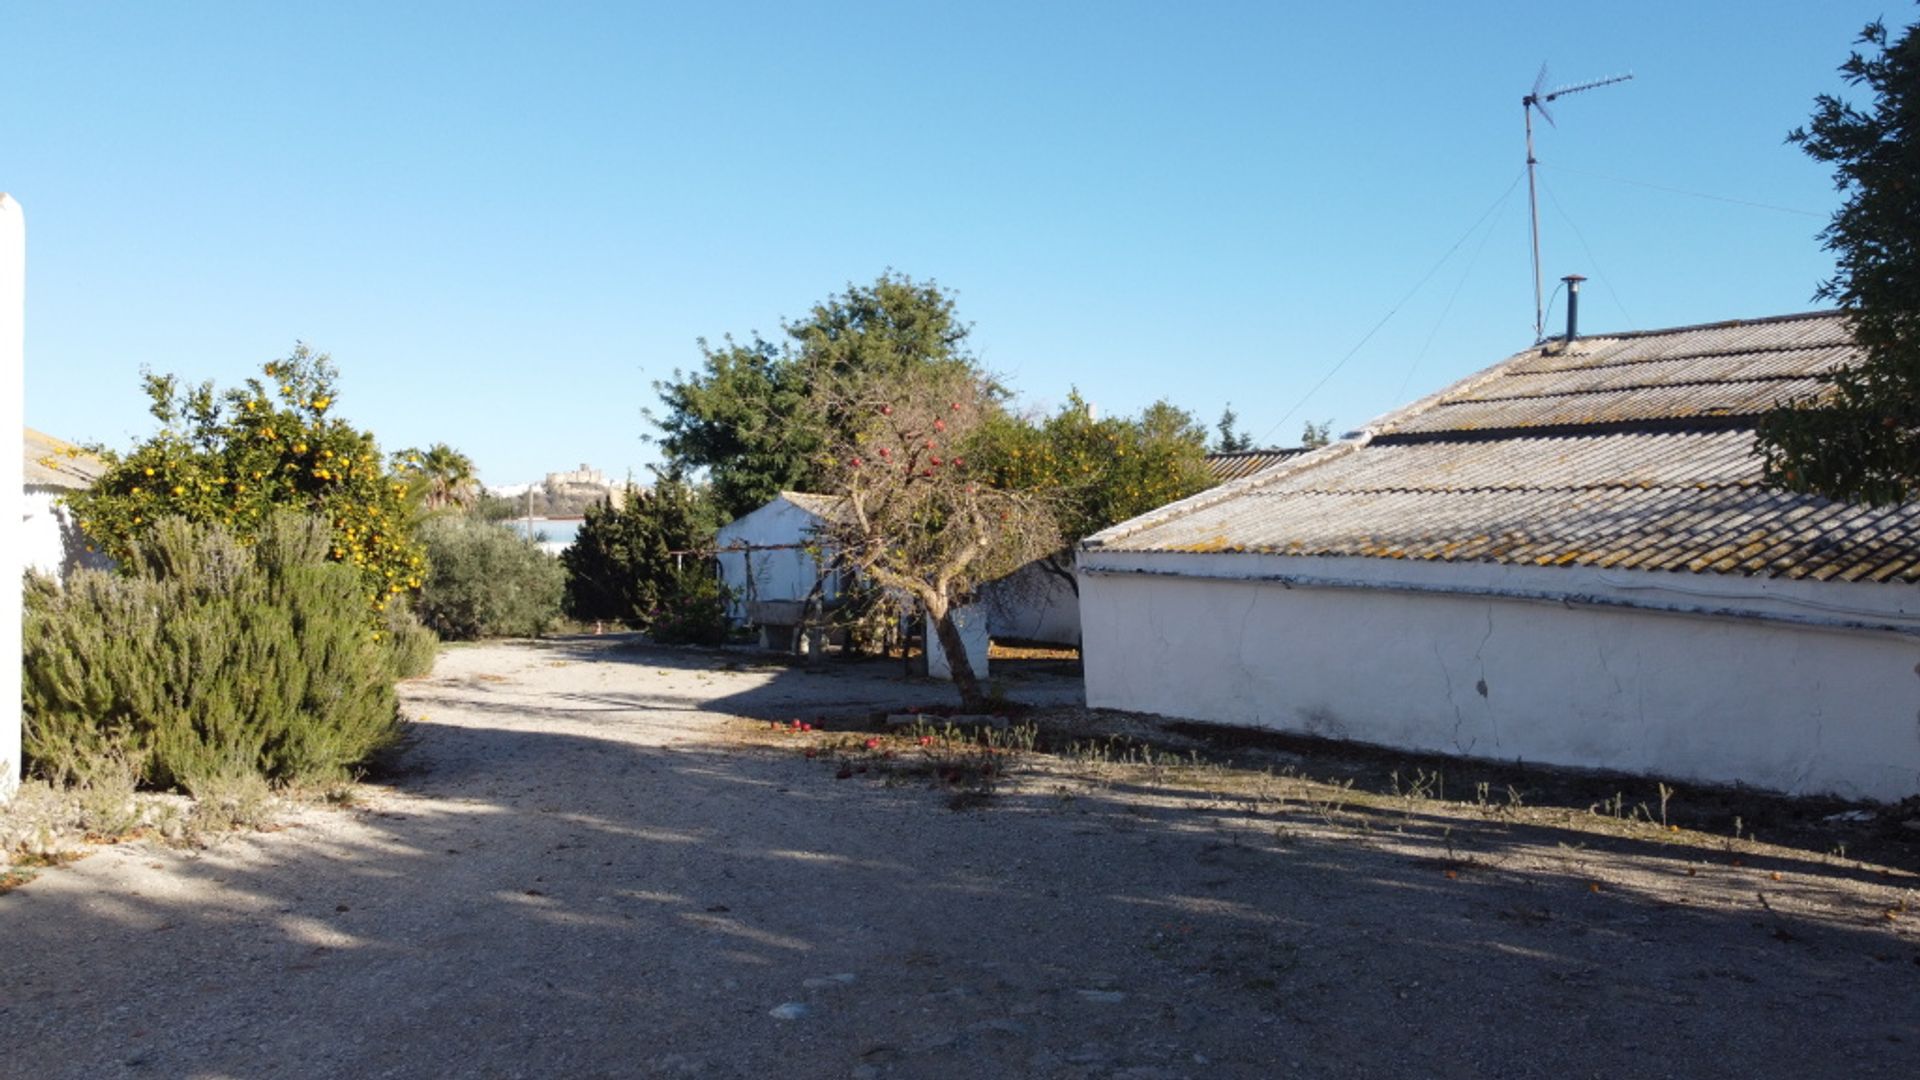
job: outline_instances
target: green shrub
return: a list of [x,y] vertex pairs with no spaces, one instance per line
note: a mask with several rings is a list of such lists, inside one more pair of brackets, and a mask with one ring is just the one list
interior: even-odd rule
[[387,608],[385,620],[387,638],[393,657],[393,666],[398,679],[411,679],[430,674],[437,658],[439,647],[439,639],[435,632],[425,626],[403,605],[396,603]]
[[547,630],[559,616],[566,574],[558,561],[507,528],[462,516],[444,515],[429,519],[421,528],[428,552],[429,570],[415,608],[422,621],[445,638],[466,640],[504,636],[537,636]]
[[608,499],[589,507],[574,541],[559,557],[566,571],[566,613],[579,620],[609,620],[645,627],[651,610],[663,604],[673,591],[673,580],[683,561],[682,553],[709,546],[715,531],[712,506],[702,491],[671,475],[660,477],[650,492],[629,483],[619,508]]
[[221,527],[168,518],[130,548],[122,575],[81,570],[61,590],[40,582],[27,591],[23,686],[24,742],[27,759],[38,773],[59,783],[85,780],[93,763],[120,755],[139,763],[147,783],[197,792],[251,774],[282,783],[307,784],[336,780],[357,763],[397,740],[401,731],[393,687],[400,658],[384,632],[367,627],[364,582],[355,568],[328,561],[331,537],[325,520],[276,511],[259,527],[249,548]]
[[670,576],[659,605],[650,611],[647,623],[648,634],[656,643],[715,645],[724,644],[730,625],[727,616],[727,592],[714,575],[711,566],[697,563]]

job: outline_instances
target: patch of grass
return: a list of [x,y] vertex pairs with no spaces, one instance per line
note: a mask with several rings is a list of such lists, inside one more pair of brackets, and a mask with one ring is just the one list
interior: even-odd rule
[[235,768],[195,778],[192,784],[195,798],[187,818],[185,834],[190,841],[202,846],[217,835],[240,830],[261,830],[271,827],[277,818],[278,800],[271,785],[256,772],[245,768]]

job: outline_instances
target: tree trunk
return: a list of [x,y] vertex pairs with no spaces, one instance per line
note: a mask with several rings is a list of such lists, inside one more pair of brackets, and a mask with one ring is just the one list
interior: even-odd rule
[[951,605],[943,602],[938,604],[927,603],[927,621],[948,662],[952,681],[960,696],[962,708],[971,711],[983,711],[988,704],[988,700],[982,692],[959,630],[953,619]]

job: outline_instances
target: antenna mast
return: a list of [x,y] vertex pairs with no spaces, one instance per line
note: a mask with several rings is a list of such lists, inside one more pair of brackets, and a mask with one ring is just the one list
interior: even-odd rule
[[1523,97],[1526,138],[1526,162],[1529,190],[1532,261],[1535,301],[1535,342],[1543,340],[1544,305],[1543,301],[1535,169],[1537,163],[1533,143],[1532,116],[1535,109],[1552,125],[1557,126],[1546,106],[1559,97],[1630,80],[1634,77],[1631,73],[1606,77],[1586,82],[1557,88],[1543,94],[1542,90],[1547,78],[1547,66],[1543,63],[1531,92]]

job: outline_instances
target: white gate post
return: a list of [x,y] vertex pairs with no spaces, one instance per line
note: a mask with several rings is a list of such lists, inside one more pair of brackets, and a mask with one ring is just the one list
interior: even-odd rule
[[11,452],[0,452],[0,522],[5,522],[0,544],[0,572],[6,575],[0,586],[0,702],[0,803],[9,798],[19,783],[21,759],[22,578],[24,569],[24,373],[25,225],[21,206],[6,193],[0,193],[0,426]]

